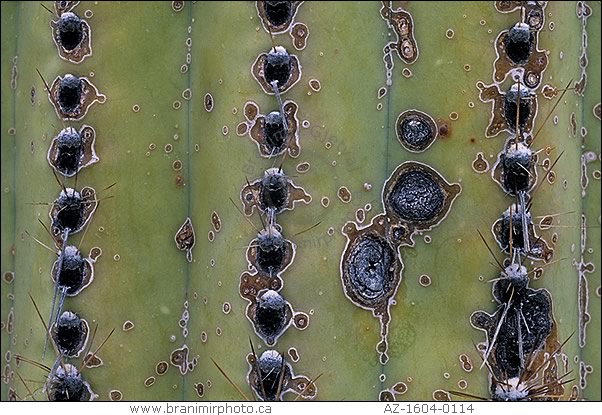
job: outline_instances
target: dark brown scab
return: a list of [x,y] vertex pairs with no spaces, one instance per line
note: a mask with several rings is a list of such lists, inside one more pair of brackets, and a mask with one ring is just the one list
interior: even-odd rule
[[451,184],[435,170],[424,164],[416,162],[405,162],[398,166],[385,183],[383,190],[382,197],[385,213],[390,223],[390,228],[397,230],[394,241],[399,244],[413,246],[412,235],[417,231],[424,231],[429,230],[438,225],[447,215],[454,200],[461,193],[461,186],[455,183]]
[[144,382],[144,386],[148,388],[149,387],[150,387],[155,384],[156,378],[153,376],[149,376]]
[[169,366],[167,362],[165,361],[159,361],[161,362],[157,363],[155,370],[156,374],[160,376],[164,375],[168,370]]
[[517,64],[512,61],[507,54],[505,45],[509,30],[503,30],[498,36],[495,43],[497,57],[494,63],[494,82],[501,83],[513,69],[522,68],[523,72],[522,81],[529,88],[536,88],[541,82],[543,72],[546,68],[548,64],[548,58],[545,50],[538,50],[538,32],[531,33],[533,38],[530,52],[526,63]]
[[415,110],[406,110],[398,116],[395,129],[397,138],[401,145],[407,150],[413,152],[422,152],[428,149],[434,142],[438,134],[438,128],[433,118],[429,115],[421,111]]
[[476,156],[475,160],[473,160],[472,166],[473,170],[477,173],[484,173],[488,171],[489,169],[489,164],[484,155],[482,152],[478,152]]
[[205,391],[205,387],[203,383],[199,382],[200,383],[195,383],[193,386],[196,393],[199,398],[203,398],[204,396]]
[[283,104],[284,116],[286,120],[287,130],[286,138],[284,139],[284,143],[276,152],[274,147],[270,146],[268,141],[264,135],[266,119],[266,115],[259,114],[259,107],[256,108],[258,112],[254,114],[254,120],[248,128],[248,133],[250,137],[256,144],[259,150],[261,156],[267,158],[277,156],[287,151],[291,157],[295,158],[299,156],[301,150],[299,142],[299,121],[297,115],[299,107],[297,103],[288,99]]
[[401,60],[407,64],[412,64],[417,60],[419,53],[416,41],[414,35],[414,24],[411,14],[401,9],[392,9],[390,2],[382,1],[382,6],[380,12],[382,18],[386,21],[388,26],[393,29],[396,36],[396,41],[392,42],[387,45],[390,51],[394,49]]
[[12,283],[14,280],[15,276],[14,272],[10,271],[8,271],[3,274],[3,282],[7,283],[8,284],[12,284]]
[[284,33],[291,29],[291,25],[295,18],[299,7],[304,2],[300,1],[280,2],[274,2],[256,1],[255,3],[258,16],[266,33],[277,34]]
[[[251,67],[251,73],[253,77],[258,83],[266,95],[274,95],[274,91],[271,85],[266,80],[264,74],[264,67],[268,54],[266,53],[260,53],[254,62]],[[282,85],[278,86],[280,93],[283,94],[286,92],[300,80],[302,72],[300,61],[296,55],[290,54],[290,75],[287,81]]]
[[181,348],[173,350],[170,355],[170,362],[173,366],[178,368],[181,374],[181,375],[185,375],[189,371],[188,362],[188,356],[189,350],[187,346],[183,345]]
[[109,393],[109,397],[110,401],[121,401],[123,397],[123,395],[121,391],[117,390],[111,390]]
[[342,230],[347,240],[343,254],[341,258],[340,273],[345,296],[354,304],[367,310],[371,310],[373,315],[380,320],[380,332],[381,340],[377,346],[382,365],[388,361],[387,350],[387,338],[390,319],[390,308],[402,277],[403,264],[394,248],[385,237],[387,233],[388,220],[384,214],[374,217],[370,225],[359,229],[355,223],[347,222]]
[[[261,205],[260,197],[263,177],[262,177],[244,186],[241,191],[240,196],[244,209],[244,214],[247,216],[251,216],[257,204],[258,200]],[[280,210],[292,210],[296,202],[302,202],[306,204],[310,203],[312,199],[310,195],[301,187],[295,186],[293,181],[286,177],[288,195],[287,197],[288,203]],[[264,178],[272,174],[284,174],[275,168],[267,170],[264,174]],[[263,207],[259,206],[258,209],[265,211]]]
[[181,187],[185,185],[184,177],[180,175],[176,175],[175,178],[175,184],[177,187]]
[[[58,15],[60,20],[49,22],[52,29],[53,40],[57,48],[58,52],[60,58],[75,64],[79,64],[87,57],[92,55],[91,40],[91,29],[89,25],[85,20],[81,19],[75,14],[70,12],[66,12]],[[69,25],[79,25],[78,32],[82,38],[79,41],[76,45],[66,44],[66,45],[62,43],[61,27],[65,27],[63,23],[67,21],[66,19],[70,20]]]
[[99,93],[98,89],[85,77],[78,77],[81,92],[79,101],[73,109],[68,111],[64,111],[61,105],[54,104],[60,102],[59,97],[59,93],[62,80],[68,77],[72,77],[72,75],[68,74],[63,77],[57,76],[52,83],[48,92],[48,96],[50,101],[53,106],[58,117],[64,121],[74,120],[75,121],[81,120],[87,114],[88,110],[93,104],[97,102],[101,104],[106,101],[106,96]]
[[[515,132],[515,122],[509,123],[506,118],[506,106],[505,101],[507,93],[502,92],[499,88],[497,84],[487,85],[480,81],[475,84],[480,91],[479,99],[483,102],[492,102],[492,115],[485,133],[486,138],[490,138],[494,137],[503,131]],[[524,126],[519,128],[523,131],[532,131],[534,121],[537,113],[537,100],[535,94],[529,98],[529,110],[528,115],[524,121]],[[525,98],[521,97],[520,101],[523,103]],[[520,110],[519,114],[523,112]]]
[[177,249],[182,251],[186,251],[186,257],[188,262],[192,263],[192,250],[195,244],[195,232],[190,218],[186,218],[185,222],[183,224],[176,233],[174,238]]
[[338,189],[337,194],[338,198],[344,203],[348,203],[351,201],[352,195],[348,188],[346,186],[342,186]]
[[307,26],[303,23],[297,23],[292,26],[290,31],[290,35],[292,39],[294,48],[297,50],[303,50],[307,44],[307,40],[309,36],[309,30]]

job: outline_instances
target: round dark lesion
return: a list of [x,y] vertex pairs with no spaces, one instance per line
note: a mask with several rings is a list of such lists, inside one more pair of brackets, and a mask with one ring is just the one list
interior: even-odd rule
[[387,202],[399,217],[410,222],[422,222],[431,221],[439,215],[444,205],[445,196],[441,188],[431,175],[423,171],[415,170],[410,170],[399,176],[388,197]]
[[347,279],[347,286],[359,299],[368,304],[374,304],[379,302],[388,296],[393,288],[396,278],[394,274],[396,255],[389,243],[381,236],[371,233],[359,236],[351,245],[344,266],[344,273]]
[[401,113],[397,120],[396,127],[397,138],[406,149],[413,152],[421,152],[426,150],[434,141],[438,134],[438,129],[433,119],[428,115],[422,112],[414,110],[409,110]]

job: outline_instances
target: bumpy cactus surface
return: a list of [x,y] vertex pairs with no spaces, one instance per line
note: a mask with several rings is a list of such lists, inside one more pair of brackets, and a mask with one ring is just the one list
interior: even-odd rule
[[[250,399],[385,400],[467,399],[462,393],[493,399],[601,399],[600,369],[600,2],[560,2],[62,2],[2,2],[1,137],[2,399],[197,400],[243,400],[226,376]],[[495,383],[501,369],[525,380],[532,359],[544,359],[544,370],[528,375],[529,382],[553,382],[546,393],[528,395],[514,378],[511,394]],[[509,175],[506,159],[524,163]],[[75,195],[82,201],[59,205]]]

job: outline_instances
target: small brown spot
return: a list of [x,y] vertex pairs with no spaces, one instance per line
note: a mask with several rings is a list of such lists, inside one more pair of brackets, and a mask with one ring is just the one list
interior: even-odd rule
[[392,388],[393,392],[397,394],[404,394],[406,393],[408,389],[407,385],[403,382],[399,382],[395,384],[394,384]]
[[161,362],[157,363],[155,371],[156,371],[157,375],[163,376],[168,370],[169,366],[167,362],[165,361],[159,361]]
[[338,190],[337,195],[340,200],[344,203],[348,203],[351,201],[352,195],[348,188],[345,186],[341,186]]
[[303,163],[299,163],[296,167],[296,171],[301,174],[307,173],[309,171],[310,167],[310,163],[308,162],[301,162]]
[[451,129],[448,123],[442,119],[438,118],[436,121],[438,127],[439,135],[442,138],[446,138],[450,136],[451,134]]
[[360,208],[358,209],[357,209],[355,213],[356,221],[359,223],[363,223],[365,219],[365,213],[364,209]]
[[292,361],[296,363],[297,362],[298,362],[300,357],[298,352],[296,348],[294,347],[292,347],[288,349],[288,353]]
[[473,370],[473,366],[472,361],[469,356],[465,354],[460,354],[459,357],[460,363],[463,370],[467,372],[471,372]]
[[184,251],[186,251],[186,257],[188,262],[192,263],[192,250],[195,244],[195,232],[190,218],[186,218],[185,222],[183,224],[179,229],[174,237],[177,249]]
[[208,336],[206,332],[204,331],[202,331],[200,336],[202,343],[205,343],[207,340]]
[[213,97],[210,93],[206,93],[203,100],[204,104],[204,107],[207,112],[211,112],[213,110],[214,106],[214,101]]
[[172,1],[172,8],[175,12],[179,12],[180,11],[184,8],[185,2],[183,1]]
[[468,384],[466,380],[462,379],[461,379],[457,382],[458,388],[463,390],[467,388]]
[[222,128],[222,134],[225,136],[227,136],[229,131],[228,127],[225,124]]
[[595,117],[599,120],[601,119],[601,115],[602,109],[601,103],[597,103],[594,107],[593,109],[593,113]]
[[248,133],[249,129],[249,125],[245,122],[241,122],[237,125],[236,130],[236,134],[239,136],[244,136]]
[[379,401],[382,402],[391,402],[395,401],[394,395],[388,390],[383,390],[385,391],[381,391],[379,395]]
[[478,152],[476,156],[475,160],[473,160],[472,167],[475,172],[480,173],[484,173],[488,171],[489,169],[489,164],[484,155],[482,152]]
[[434,401],[451,401],[451,397],[449,393],[446,391],[439,389],[434,391],[433,392],[432,396]]
[[324,196],[321,199],[321,205],[326,208],[329,206],[330,201],[328,197]]
[[213,242],[215,238],[215,234],[213,230],[212,232],[211,229],[208,233],[208,238],[209,242]]
[[133,112],[138,113],[140,110],[140,106],[138,104],[134,104],[132,108]]
[[424,274],[419,277],[419,282],[421,286],[426,287],[431,285],[431,279],[429,275]]
[[172,168],[176,171],[180,171],[182,168],[182,162],[179,160],[175,160],[172,164]]
[[552,226],[553,222],[553,217],[551,216],[545,216],[540,220],[539,227],[542,230],[546,230],[548,229]]
[[180,175],[176,175],[175,179],[175,183],[177,187],[182,187],[184,184],[184,180],[183,176]]
[[229,314],[231,310],[231,304],[228,302],[224,302],[222,308],[224,314]]
[[317,79],[310,79],[309,81],[309,85],[311,89],[315,92],[319,92],[321,89],[321,84],[319,80]]
[[199,382],[194,384],[194,388],[198,396],[198,397],[203,398],[205,389],[204,384]]
[[12,283],[14,280],[14,273],[10,271],[8,271],[3,274],[3,281],[8,284],[12,284]]
[[109,399],[112,401],[121,401],[123,396],[121,391],[117,390],[111,390],[109,393]]
[[102,359],[97,355],[93,353],[89,352],[85,358],[84,360],[86,369],[87,368],[93,368],[103,366],[104,363]]
[[308,316],[304,313],[298,313],[293,317],[295,327],[300,330],[303,330],[307,328],[309,324],[309,320]]
[[413,76],[413,72],[408,68],[403,68],[401,72],[402,76],[405,78],[411,78]]
[[92,247],[89,253],[89,257],[91,261],[95,262],[102,254],[102,252],[101,248],[97,247]]
[[219,216],[216,211],[213,211],[211,215],[211,221],[215,232],[220,232],[221,228],[221,221]]
[[156,379],[154,376],[149,376],[144,382],[144,386],[146,387],[150,387],[155,383]]
[[173,149],[173,145],[171,144],[166,144],[164,147],[164,151],[167,153],[171,153]]
[[459,116],[457,112],[451,112],[449,115],[450,120],[455,121],[459,118]]
[[128,320],[124,322],[122,328],[123,331],[128,331],[132,330],[135,326],[135,325],[132,321]]

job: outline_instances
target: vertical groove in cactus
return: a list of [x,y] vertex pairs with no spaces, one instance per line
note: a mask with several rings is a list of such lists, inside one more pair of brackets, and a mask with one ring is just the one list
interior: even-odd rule
[[[51,349],[43,360],[44,329],[29,298],[31,293],[46,320],[53,291],[50,273],[56,255],[37,244],[26,232],[49,245],[53,242],[36,220],[49,224],[48,206],[33,204],[53,201],[60,191],[46,157],[51,138],[62,128],[35,68],[49,81],[66,73],[88,77],[108,99],[94,107],[72,127],[94,126],[99,161],[78,173],[78,186],[93,186],[103,199],[91,220],[81,251],[100,246],[93,284],[64,304],[98,329],[93,348],[97,347],[113,328],[117,329],[98,354],[104,365],[82,371],[100,401],[120,396],[125,400],[238,400],[242,398],[215,367],[212,358],[250,398],[247,357],[250,337],[259,356],[267,348],[245,316],[246,301],[239,295],[240,274],[247,270],[246,247],[258,232],[228,200],[240,205],[240,190],[282,159],[262,158],[249,135],[236,135],[246,101],[255,101],[263,115],[276,109],[276,99],[265,94],[250,72],[254,60],[273,46],[252,2],[186,2],[179,12],[168,3],[80,3],[75,10],[81,17],[88,10],[93,54],[77,65],[60,59],[51,35],[50,19],[57,19],[36,4],[2,1],[2,143],[2,343],[3,369],[2,398],[33,399],[18,378],[45,380],[39,370],[14,358],[17,354],[51,366],[55,358]],[[302,2],[294,18],[308,27],[307,47],[296,51],[289,33],[275,34],[274,41],[299,57],[302,79],[281,97],[298,103],[300,156],[285,158],[282,169],[312,196],[312,201],[278,215],[278,222],[297,247],[295,259],[283,275],[282,294],[296,310],[309,314],[309,326],[303,332],[290,327],[273,347],[286,357],[296,374],[317,378],[318,400],[377,400],[380,392],[404,381],[407,389],[397,400],[431,400],[436,390],[458,390],[490,398],[487,374],[473,345],[484,337],[468,323],[473,310],[494,311],[489,280],[498,273],[477,229],[496,247],[489,228],[512,201],[487,174],[479,174],[471,167],[480,151],[491,168],[509,133],[485,139],[492,103],[480,102],[477,81],[492,85],[495,38],[518,20],[518,11],[501,15],[490,2],[456,3],[406,2],[402,8],[411,14],[419,56],[409,65],[396,57],[387,94],[379,100],[378,89],[387,85],[382,50],[396,36],[380,15],[380,2]],[[587,85],[583,97],[569,90],[542,129],[535,148],[553,147],[551,159],[565,151],[555,167],[556,184],[543,183],[534,196],[533,216],[574,212],[553,217],[556,228],[538,232],[548,239],[557,232],[554,261],[531,286],[549,290],[561,341],[575,334],[563,348],[576,379],[565,387],[565,399],[580,379],[579,361],[594,368],[579,398],[600,400],[600,179],[600,121],[593,112],[600,95],[600,3],[588,2],[593,14],[587,19],[588,47]],[[397,166],[409,160],[429,165],[462,190],[445,219],[434,229],[414,236],[415,246],[399,249],[404,266],[389,325],[389,362],[381,366],[378,354],[379,324],[369,311],[355,306],[344,295],[339,269],[345,245],[342,226],[364,214],[363,227],[383,210],[381,195],[384,183]],[[572,79],[579,81],[582,27],[573,3],[549,2],[546,8],[546,29],[539,34],[539,48],[550,51],[542,83],[562,88]],[[422,111],[449,130],[422,153],[409,152],[398,143],[394,127],[399,114],[408,110]],[[581,212],[586,216],[587,240],[582,262],[593,264],[593,272],[585,274],[589,290],[587,342],[579,347],[578,297]],[[187,217],[192,221],[196,238],[191,264],[174,243],[174,236]],[[537,131],[556,101],[538,98]],[[586,164],[589,184],[582,198],[581,159],[592,151],[594,160]],[[472,371],[461,368],[462,353],[472,360]],[[214,104],[209,113],[204,106],[205,95],[210,93]],[[19,69],[15,89],[10,87],[13,67]],[[350,190],[350,201],[338,196],[342,186]],[[214,211],[222,223],[218,232],[211,222]],[[14,330],[8,333],[9,313],[14,309]],[[310,79],[320,80],[319,93],[310,87]],[[257,212],[247,219],[261,228]],[[292,347],[300,354],[296,363],[288,353]],[[571,130],[571,113],[575,113],[576,135]],[[297,166],[307,161],[309,171]]]

